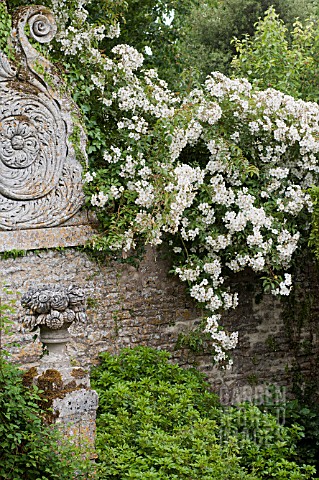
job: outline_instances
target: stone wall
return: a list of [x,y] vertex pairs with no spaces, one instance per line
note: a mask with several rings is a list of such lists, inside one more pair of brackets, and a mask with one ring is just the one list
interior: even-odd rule
[[[61,251],[52,250],[36,252],[28,252],[26,256],[0,261],[0,269],[1,281],[6,283],[16,293],[18,311],[17,318],[22,312],[18,299],[31,287],[45,283],[69,285],[73,283],[85,289],[88,301],[88,324],[84,334],[82,328],[73,330],[73,342],[68,352],[74,362],[86,367],[97,362],[98,351],[107,350],[117,352],[123,347],[140,344],[169,349],[173,349],[176,333],[174,325],[179,322],[189,323],[199,315],[191,301],[186,297],[183,285],[175,279],[168,277],[168,266],[166,262],[157,258],[155,251],[149,250],[144,260],[137,269],[130,265],[115,262],[105,265],[100,265],[83,253],[71,248]],[[32,342],[33,334],[22,331],[16,333],[11,340],[20,342],[20,347],[13,347],[14,358],[21,363],[30,366],[37,363],[40,353],[38,342]]]
[[[29,287],[48,283],[69,285],[73,283],[85,289],[88,299],[88,324],[85,330],[74,327],[72,331],[73,340],[68,349],[73,365],[85,367],[98,363],[98,352],[105,350],[115,353],[124,347],[142,344],[172,351],[174,360],[185,366],[195,364],[206,374],[214,389],[219,392],[224,402],[234,402],[261,395],[267,382],[287,387],[288,394],[297,386],[303,389],[311,384],[313,391],[318,390],[319,302],[315,300],[319,289],[317,275],[311,269],[300,275],[300,293],[298,305],[283,306],[279,300],[269,295],[256,296],[256,283],[250,274],[239,276],[236,280],[236,288],[240,293],[240,306],[223,322],[229,329],[239,331],[239,345],[233,353],[234,365],[231,371],[221,371],[212,365],[209,344],[205,345],[202,351],[195,353],[189,348],[175,349],[179,334],[189,331],[198,321],[200,313],[185,292],[185,288],[179,281],[168,274],[169,265],[157,251],[149,249],[138,269],[130,265],[116,262],[100,265],[83,253],[73,248],[62,251],[55,250],[28,252],[26,256],[0,260],[0,280],[13,290],[17,303],[17,317],[21,314],[20,299]],[[10,346],[14,360],[28,367],[37,366],[41,353],[40,343],[33,339],[33,334],[18,330],[18,324],[14,324],[14,334],[8,341],[19,341],[20,347]]]

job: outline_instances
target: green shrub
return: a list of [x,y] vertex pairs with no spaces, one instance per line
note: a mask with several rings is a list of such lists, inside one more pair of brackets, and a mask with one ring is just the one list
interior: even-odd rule
[[270,393],[273,393],[264,399],[262,408],[275,415],[279,410],[282,414],[282,419],[287,427],[296,424],[300,425],[303,429],[303,436],[296,441],[298,460],[301,463],[307,463],[315,466],[318,473],[319,469],[319,410],[316,402],[311,402],[311,398],[302,396],[297,394],[297,398],[295,399],[284,402],[280,402],[276,399],[275,388],[270,388]]
[[[246,467],[248,471],[254,473],[258,479],[267,479],[274,478],[277,480],[284,480],[288,479],[295,480],[310,478],[315,474],[315,468],[309,465],[305,465],[303,459],[300,459],[297,450],[296,445],[303,436],[303,427],[293,422],[289,427],[278,424],[275,416],[269,413],[262,412],[258,407],[248,403],[246,403],[236,408],[228,408],[220,418],[221,431],[223,432],[223,442],[226,447],[231,438],[233,448],[235,448],[240,456],[240,465]],[[302,466],[296,464],[299,459]]]
[[319,412],[318,408],[311,405],[308,405],[297,400],[290,400],[285,406],[286,425],[290,425],[294,422],[300,424],[304,430],[304,436],[297,442],[298,452],[298,456],[302,462],[303,461],[315,466],[318,472],[319,470]]
[[139,346],[133,349],[125,349],[116,357],[106,353],[101,354],[101,365],[92,372],[92,384],[100,396],[97,423],[98,471],[102,479],[152,479],[233,480],[237,479],[254,480],[274,478],[278,480],[310,479],[315,469],[309,466],[298,466],[293,460],[296,454],[295,443],[302,435],[302,429],[295,425],[288,428],[279,425],[274,416],[260,412],[257,407],[247,404],[237,408],[222,408],[215,394],[211,393],[201,374],[193,369],[185,370],[169,362],[169,353]]

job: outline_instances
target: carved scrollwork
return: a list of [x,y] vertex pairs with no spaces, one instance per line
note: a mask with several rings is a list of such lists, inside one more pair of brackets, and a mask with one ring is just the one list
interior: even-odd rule
[[0,81],[6,80],[10,80],[14,79],[16,75],[16,71],[13,67],[9,62],[6,56],[0,51]]
[[[83,203],[82,180],[82,166],[76,158],[74,146],[70,140],[74,127],[74,119],[78,117],[78,109],[64,90],[61,79],[51,64],[36,51],[27,38],[25,28],[28,23],[31,37],[41,43],[49,42],[57,32],[53,14],[46,8],[41,6],[21,7],[14,16],[13,23],[12,41],[19,59],[17,66],[0,51],[0,229],[37,228],[47,226],[59,225],[76,213]],[[85,159],[85,136],[78,121],[77,127],[80,131],[78,147]]]
[[41,43],[46,43],[51,41],[54,37],[56,33],[57,28],[52,15],[48,11],[46,15],[40,14],[34,14],[28,19],[28,23],[30,28],[30,33],[33,39]]
[[37,199],[47,194],[57,185],[62,173],[63,164],[67,154],[67,147],[63,133],[65,136],[65,128],[58,109],[54,104],[48,105],[47,99],[41,95],[26,95],[21,92],[13,92],[8,89],[2,88],[4,94],[0,101],[0,193],[8,198],[18,200],[28,200]]

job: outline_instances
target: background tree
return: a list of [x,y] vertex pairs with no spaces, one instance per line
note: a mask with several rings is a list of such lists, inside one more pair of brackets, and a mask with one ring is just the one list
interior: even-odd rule
[[299,21],[295,22],[290,32],[272,6],[266,13],[265,17],[258,22],[256,26],[255,34],[251,37],[247,35],[241,40],[237,39],[234,43],[237,53],[232,62],[233,75],[248,78],[256,88],[263,89],[270,87],[275,88],[285,93],[304,100],[319,102],[319,19],[308,20],[303,23]]
[[234,37],[242,39],[245,34],[253,35],[256,23],[260,17],[264,17],[264,12],[273,4],[280,17],[289,27],[298,16],[301,21],[316,13],[315,1],[311,0],[300,1],[296,0],[225,0],[221,1],[209,0],[203,4],[193,7],[185,26],[187,33],[181,40],[181,55],[183,63],[191,65],[195,76],[199,81],[203,81],[205,77],[213,71],[218,71],[229,75],[231,59],[235,53],[235,47],[231,42]]
[[[179,40],[185,33],[184,24],[193,7],[200,7],[200,0],[128,0],[126,3],[126,9],[124,17],[120,25],[121,29],[120,37],[112,42],[105,42],[104,47],[108,50],[118,43],[128,44],[134,47],[144,55],[144,68],[155,68],[159,71],[159,76],[167,81],[169,85],[178,89],[179,76],[185,66],[184,62],[186,57],[181,58],[179,51]],[[91,5],[92,14],[92,18],[95,22],[98,16],[104,22],[105,6],[97,13],[95,3]]]

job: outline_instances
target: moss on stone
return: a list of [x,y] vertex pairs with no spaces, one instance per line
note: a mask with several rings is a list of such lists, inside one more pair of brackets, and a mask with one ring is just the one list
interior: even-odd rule
[[23,374],[22,379],[22,384],[26,387],[30,388],[34,382],[34,378],[38,375],[38,372],[36,367],[32,367]]
[[75,378],[81,379],[85,377],[88,373],[88,371],[81,368],[74,368],[71,373],[71,375]]
[[[61,374],[56,370],[52,369],[48,369],[38,378],[37,382],[38,386],[45,394],[49,394],[53,393],[55,394],[63,389],[63,382]],[[58,395],[54,395],[54,399],[56,396]]]

